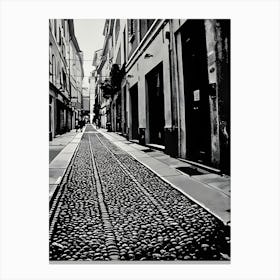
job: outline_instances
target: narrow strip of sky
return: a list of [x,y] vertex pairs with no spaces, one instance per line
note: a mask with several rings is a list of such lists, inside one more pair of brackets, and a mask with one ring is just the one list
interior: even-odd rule
[[99,49],[103,48],[104,37],[102,33],[104,27],[105,19],[74,19],[74,23],[75,33],[80,48],[83,53],[84,57],[84,75],[86,76],[84,79],[84,86],[87,87],[88,85],[88,77],[93,69],[92,63],[94,52]]

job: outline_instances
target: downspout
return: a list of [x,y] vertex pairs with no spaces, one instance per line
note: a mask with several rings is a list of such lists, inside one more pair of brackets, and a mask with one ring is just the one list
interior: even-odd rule
[[169,65],[170,83],[171,97],[170,95],[171,101],[171,128],[172,140],[177,144],[173,146],[176,147],[174,151],[172,151],[172,156],[178,156],[178,133],[177,112],[177,106],[176,97],[175,95],[176,91],[175,84],[173,79],[175,76],[174,65],[175,67],[174,60],[174,56],[173,39],[173,24],[172,19],[168,22],[170,22],[169,27],[169,31],[166,35],[166,39],[168,40],[168,47]]

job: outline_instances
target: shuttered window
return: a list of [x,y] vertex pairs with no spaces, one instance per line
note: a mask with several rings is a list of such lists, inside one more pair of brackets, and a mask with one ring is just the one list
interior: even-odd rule
[[118,38],[120,27],[120,21],[121,20],[117,19],[115,25],[115,45],[116,43]]
[[134,40],[136,29],[137,20],[135,19],[129,19],[128,22],[128,30],[129,40],[130,42]]

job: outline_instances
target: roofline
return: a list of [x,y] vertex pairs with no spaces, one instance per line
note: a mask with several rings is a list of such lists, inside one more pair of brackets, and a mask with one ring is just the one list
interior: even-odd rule
[[74,23],[73,19],[68,19],[69,28],[70,40],[72,40],[73,43],[75,47],[77,55],[78,55],[81,65],[82,75],[84,77],[83,60],[82,55],[82,51],[80,50],[78,42],[76,36],[75,37]]

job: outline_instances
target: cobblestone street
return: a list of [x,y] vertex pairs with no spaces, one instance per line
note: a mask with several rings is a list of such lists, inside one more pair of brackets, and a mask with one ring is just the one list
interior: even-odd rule
[[87,126],[76,153],[75,153],[58,190],[51,201],[50,208],[50,260],[93,260],[97,261],[120,260],[229,260],[230,236],[230,229],[215,217],[200,206],[196,204],[163,180],[124,151],[117,147],[91,126]]

